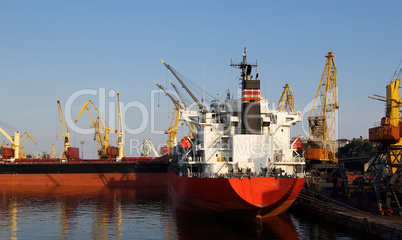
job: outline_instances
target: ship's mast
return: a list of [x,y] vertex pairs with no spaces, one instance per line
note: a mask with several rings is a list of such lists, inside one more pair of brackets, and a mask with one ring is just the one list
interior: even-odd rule
[[257,67],[257,63],[253,64],[247,63],[246,47],[244,48],[243,61],[239,63],[231,63],[230,65],[234,67],[238,68],[242,70],[241,76],[242,76],[241,82],[242,92],[242,98],[241,121],[241,134],[261,134],[261,126],[260,93],[260,82],[258,79],[258,72],[257,72],[255,80],[252,80],[251,72],[253,67]]

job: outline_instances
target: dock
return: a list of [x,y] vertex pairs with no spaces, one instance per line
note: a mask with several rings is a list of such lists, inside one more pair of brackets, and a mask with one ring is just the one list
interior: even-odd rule
[[368,211],[364,211],[354,208],[352,204],[346,205],[354,201],[349,199],[349,200],[341,202],[337,205],[330,203],[330,199],[324,199],[320,200],[316,199],[311,199],[302,196],[301,198],[299,197],[291,208],[291,211],[303,213],[320,219],[363,232],[372,236],[387,240],[402,239],[402,216],[396,215],[384,216]]

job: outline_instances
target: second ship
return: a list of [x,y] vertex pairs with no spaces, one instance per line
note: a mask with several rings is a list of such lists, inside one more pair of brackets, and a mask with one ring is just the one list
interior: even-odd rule
[[[108,146],[108,132],[111,130],[99,115],[95,122],[90,113],[88,105],[92,101],[88,101],[83,107],[77,119],[86,108],[92,121],[92,125],[95,129],[95,137],[102,146],[98,151],[100,159],[86,160],[79,158],[79,149],[70,146],[70,135],[66,125],[63,110],[58,99],[57,103],[64,146],[64,152],[60,158],[51,157],[49,158],[23,158],[21,153],[20,134],[17,130],[11,138],[1,127],[0,130],[7,138],[11,143],[11,148],[2,147],[1,152],[2,157],[0,161],[0,189],[14,189],[18,187],[32,190],[39,187],[92,186],[102,187],[129,186],[141,187],[144,186],[166,186],[167,182],[167,166],[169,158],[165,156],[161,157],[149,157],[145,156],[137,157],[125,157],[123,151],[123,136],[120,100],[120,95],[118,92],[116,96],[117,122],[116,130],[118,147]],[[100,128],[105,129],[101,132]],[[103,128],[100,126],[104,124]]]

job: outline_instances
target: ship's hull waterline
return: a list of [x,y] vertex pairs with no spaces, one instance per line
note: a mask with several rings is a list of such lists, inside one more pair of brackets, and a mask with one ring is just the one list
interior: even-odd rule
[[256,217],[265,218],[275,216],[287,210],[297,198],[304,184],[304,178],[268,177],[222,178],[208,178],[182,177],[169,170],[168,173],[168,189],[169,195],[177,209],[190,212],[202,214],[218,214],[222,216],[247,217]]

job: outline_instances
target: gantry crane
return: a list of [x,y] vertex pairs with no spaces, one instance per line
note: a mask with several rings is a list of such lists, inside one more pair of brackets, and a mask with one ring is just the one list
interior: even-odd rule
[[[93,139],[97,141],[97,149],[99,157],[100,158],[104,159],[105,158],[109,158],[109,154],[108,150],[109,148],[109,131],[116,131],[112,129],[108,127],[108,126],[91,100],[89,100],[83,105],[75,121],[76,123],[85,109],[88,113],[89,114],[92,125],[92,126],[95,130],[95,139]],[[94,120],[90,112],[90,110],[88,106],[90,103],[98,115],[96,120],[94,122]]]
[[[400,78],[395,78],[386,88],[386,96],[374,95],[378,98],[372,97],[368,97],[370,98],[386,102],[386,114],[381,120],[381,126],[375,127],[369,129],[369,141],[381,143],[383,147],[378,150],[374,158],[370,160],[368,168],[363,175],[360,187],[360,190],[364,190],[364,182],[370,177],[374,179],[373,185],[377,200],[379,213],[383,215],[392,215],[392,200],[394,199],[401,216],[402,214],[402,208],[399,201],[398,196],[399,187],[402,181],[402,177],[401,173],[402,169],[401,161],[402,153],[402,141],[401,126],[402,122],[400,118],[399,112],[402,101],[399,91],[400,85]],[[386,202],[384,209],[382,204],[383,195],[385,195]]]
[[61,128],[61,132],[63,139],[64,147],[64,151],[61,157],[64,160],[68,158],[68,149],[70,146],[70,135],[68,130],[67,127],[63,110],[59,99],[57,99],[58,113]]
[[284,89],[281,96],[276,108],[279,112],[283,111],[290,112],[294,112],[294,97],[289,85],[287,84],[283,87]]
[[25,134],[26,136],[25,140],[21,143],[20,150],[20,154],[19,158],[26,158],[26,152],[24,152],[23,154],[22,149],[29,137],[36,146],[37,144],[36,142],[28,132],[24,132],[24,134],[20,137],[22,138]]
[[305,156],[306,160],[313,160],[337,163],[336,152],[336,112],[339,107],[337,97],[337,78],[336,80],[337,71],[334,60],[334,56],[332,52],[329,52],[325,57],[327,58],[325,66],[310,115],[308,118],[309,128],[309,139],[307,140],[308,146],[305,152]]

